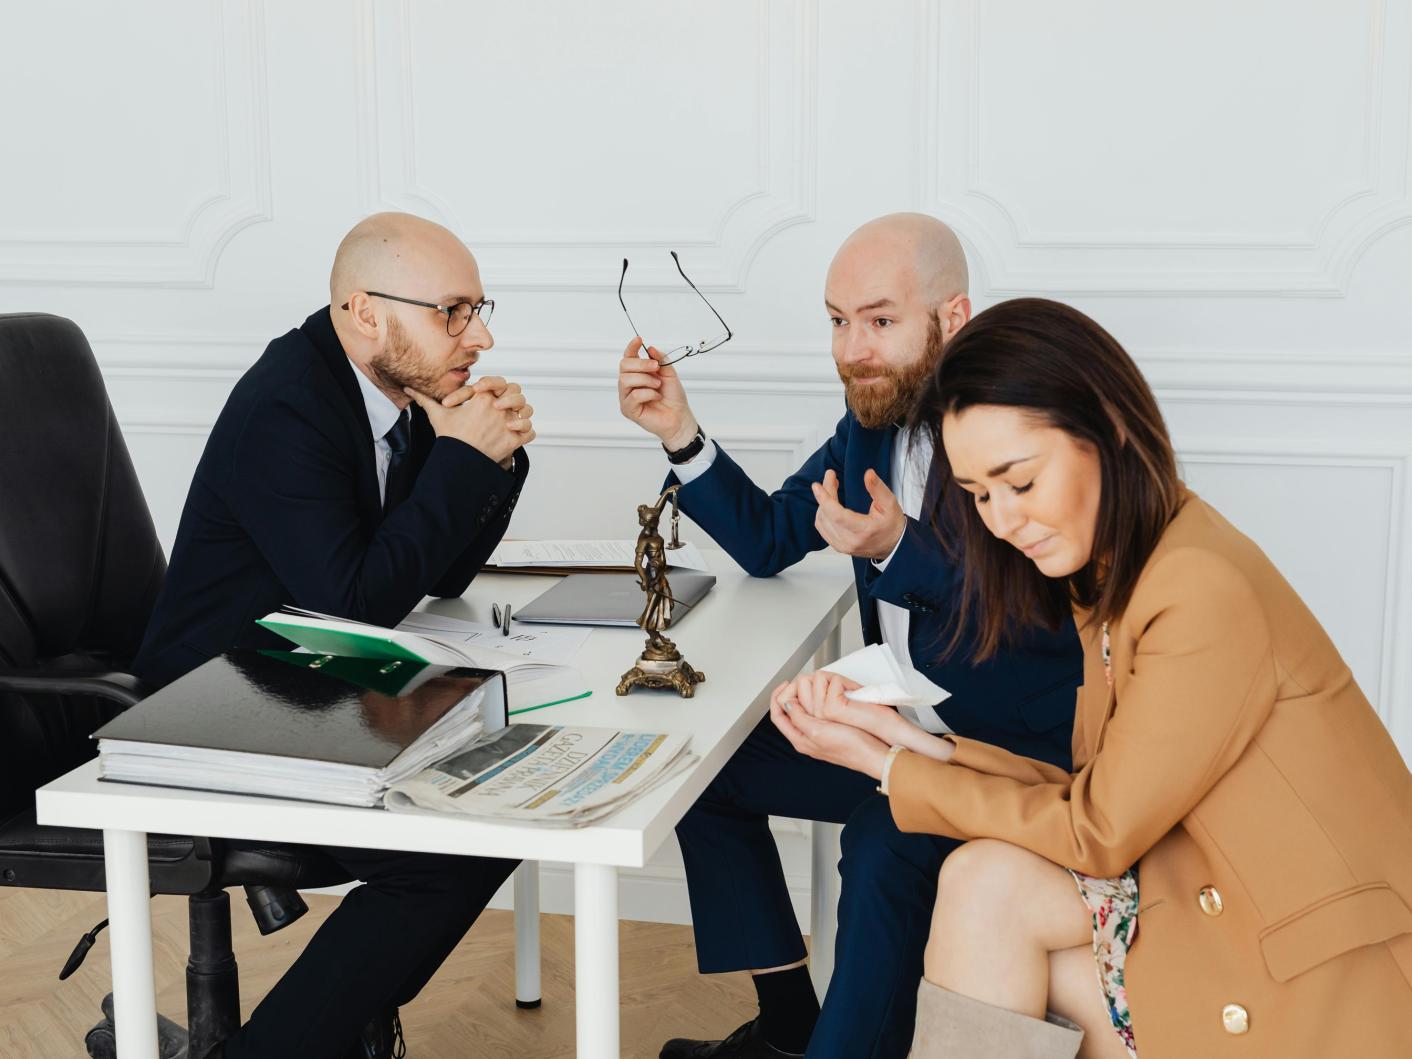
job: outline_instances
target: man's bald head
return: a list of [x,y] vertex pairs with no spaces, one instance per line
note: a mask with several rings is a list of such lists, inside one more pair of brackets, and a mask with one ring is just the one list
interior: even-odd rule
[[[330,277],[330,298],[332,306],[342,305],[354,292],[380,290],[435,301],[453,293],[475,293],[440,288],[455,281],[457,273],[470,273],[480,283],[474,259],[456,236],[446,228],[431,221],[407,213],[385,212],[371,215],[360,222],[344,237],[337,250]],[[464,286],[468,281],[462,278],[459,285]]]
[[389,212],[371,215],[346,234],[337,251],[329,280],[333,327],[347,357],[399,407],[406,406],[408,387],[440,399],[467,382],[470,368],[494,343],[481,312],[486,301],[476,261],[464,244],[442,225],[404,213]]
[[962,248],[952,229],[933,217],[916,213],[895,213],[878,218],[858,228],[843,243],[829,268],[824,298],[833,328],[832,350],[848,404],[864,427],[875,428],[903,421],[923,378],[939,359],[944,346],[970,317],[967,268]]
[[845,241],[834,258],[834,268],[841,266],[873,270],[888,264],[894,267],[908,265],[918,293],[929,306],[939,305],[958,295],[968,295],[969,277],[963,248],[953,230],[935,217],[920,213],[902,212],[882,216],[860,226]]

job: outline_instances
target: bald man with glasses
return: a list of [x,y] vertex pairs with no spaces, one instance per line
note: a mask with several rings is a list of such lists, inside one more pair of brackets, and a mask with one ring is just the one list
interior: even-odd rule
[[[477,361],[494,343],[487,326],[494,303],[485,296],[476,260],[455,235],[438,225],[403,213],[370,216],[348,233],[337,251],[330,279],[330,304],[275,341],[236,384],[207,441],[183,512],[166,579],[133,669],[159,687],[230,648],[289,646],[253,622],[286,604],[380,625],[395,625],[427,595],[459,597],[501,539],[529,469],[524,446],[534,438],[533,411],[517,385],[498,377],[471,378]],[[420,991],[516,865],[512,861],[339,848],[325,851],[363,885],[350,892],[244,1026],[210,1055],[228,1059],[382,1059],[393,1055],[401,1032],[396,1010]]]

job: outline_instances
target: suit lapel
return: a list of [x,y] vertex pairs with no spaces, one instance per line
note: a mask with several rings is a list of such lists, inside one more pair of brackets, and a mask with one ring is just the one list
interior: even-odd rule
[[353,373],[357,370],[347,356],[334,330],[329,306],[309,316],[300,329],[317,349],[336,385],[337,399],[333,402],[349,429],[351,450],[355,462],[359,506],[380,520],[382,508],[379,494],[370,421],[358,382]]
[[[1076,609],[1074,616],[1083,652],[1083,683],[1079,697],[1079,708],[1076,712],[1074,745],[1077,752],[1073,763],[1076,770],[1095,757],[1102,745],[1104,733],[1116,707],[1116,687],[1109,685],[1102,659],[1101,642],[1101,627],[1089,624],[1090,613]],[[1119,671],[1118,659],[1112,658],[1114,673]]]
[[[894,450],[899,438],[899,430],[894,426],[879,432],[882,436],[873,466],[881,479],[895,492],[896,487],[893,478]],[[866,512],[870,506],[871,500],[859,510]],[[866,488],[862,492],[866,496]]]

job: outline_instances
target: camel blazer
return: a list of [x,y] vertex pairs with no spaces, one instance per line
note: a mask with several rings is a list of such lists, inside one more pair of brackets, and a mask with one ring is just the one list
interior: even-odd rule
[[1189,491],[1141,575],[1126,611],[1110,628],[1112,689],[1104,676],[1100,630],[1078,615],[1086,663],[1074,728],[1074,774],[961,737],[948,764],[906,752],[897,757],[889,778],[893,816],[901,830],[1008,841],[1082,873],[1111,878],[1137,864],[1140,905],[1137,935],[1126,964],[1126,984],[1140,1059],[1189,1059],[1193,1057],[1412,1056],[1412,777],[1393,742],[1318,622],[1258,547]]

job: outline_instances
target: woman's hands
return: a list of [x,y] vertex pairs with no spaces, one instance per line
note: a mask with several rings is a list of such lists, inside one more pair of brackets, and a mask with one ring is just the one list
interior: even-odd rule
[[861,686],[838,674],[820,670],[778,686],[771,695],[771,719],[798,752],[879,778],[889,748],[894,744],[939,760],[949,760],[955,746],[926,732],[899,715],[893,707],[847,699],[844,694]]
[[[815,715],[802,702],[805,695],[813,702],[813,684],[806,684],[807,691],[796,691],[792,682],[776,687],[771,700],[771,719],[796,750],[811,757],[849,768],[879,780],[889,745],[870,732],[843,721],[826,719]],[[820,704],[823,710],[841,715],[842,711],[831,701],[828,707]],[[843,698],[840,690],[836,697]]]

